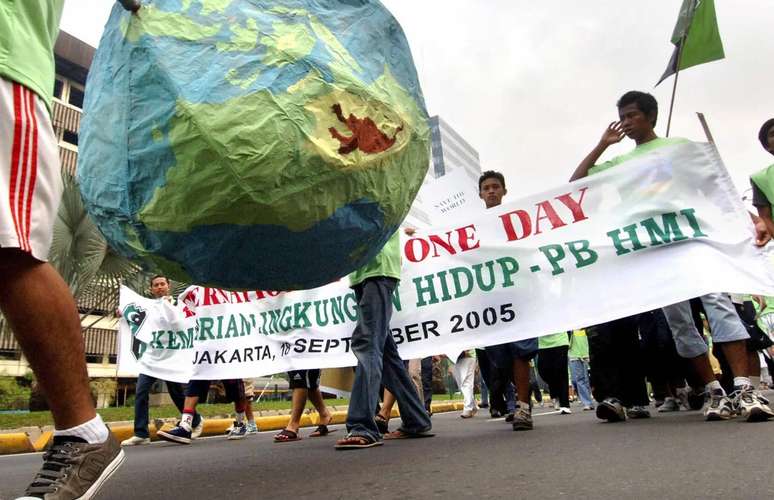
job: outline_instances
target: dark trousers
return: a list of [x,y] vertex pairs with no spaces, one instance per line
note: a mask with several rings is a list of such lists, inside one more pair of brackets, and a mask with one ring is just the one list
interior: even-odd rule
[[662,309],[658,309],[639,314],[639,328],[642,350],[647,368],[647,377],[651,385],[654,398],[663,401],[668,395],[668,385],[673,389],[685,386],[685,379],[689,372],[689,361],[678,355],[672,333]]
[[489,398],[490,412],[498,412],[505,415],[508,411],[506,403],[506,389],[512,377],[512,370],[510,366],[504,367],[498,366],[493,360],[490,352],[482,349],[477,349],[476,354],[481,375],[489,391]]
[[[149,375],[139,374],[136,386],[135,399],[134,435],[138,437],[145,438],[149,438],[149,431],[148,427],[149,423],[149,393],[152,386],[158,379]],[[165,381],[170,396],[178,410],[182,413],[184,408],[185,392],[185,385],[180,383]],[[198,425],[200,417],[197,413],[194,420],[194,427]]]
[[569,396],[568,352],[569,346],[558,346],[553,348],[540,349],[537,356],[537,369],[540,376],[548,385],[551,398],[557,399],[561,407],[570,407]]
[[424,404],[425,409],[429,413],[431,412],[431,408],[433,393],[433,387],[432,383],[433,377],[433,362],[432,357],[426,357],[421,360],[421,375]]
[[587,328],[590,355],[591,379],[594,398],[600,402],[608,398],[618,398],[625,407],[649,405],[649,401],[642,363],[642,359],[638,331],[638,316],[636,315]]

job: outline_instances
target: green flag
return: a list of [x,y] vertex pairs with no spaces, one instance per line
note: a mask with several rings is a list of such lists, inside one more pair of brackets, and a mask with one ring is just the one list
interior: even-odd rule
[[665,79],[680,70],[704,63],[721,59],[725,57],[717,23],[714,0],[684,0],[681,6],[677,22],[671,40],[675,48],[667,68],[656,86]]

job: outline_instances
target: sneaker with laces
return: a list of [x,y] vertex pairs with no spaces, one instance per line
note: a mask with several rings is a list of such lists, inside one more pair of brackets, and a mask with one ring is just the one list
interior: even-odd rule
[[735,410],[732,401],[721,391],[717,390],[711,392],[709,403],[704,412],[705,419],[709,421],[729,420],[735,416]]
[[203,426],[204,420],[205,420],[203,416],[200,416],[200,420],[198,425],[192,428],[191,435],[191,439],[195,439],[200,437],[203,431]]
[[764,421],[774,417],[774,413],[768,405],[763,402],[761,397],[753,390],[752,386],[747,386],[736,389],[734,403],[740,416],[749,422],[755,422]]
[[157,436],[161,439],[171,442],[181,444],[190,444],[192,439],[191,437],[192,433],[191,430],[187,429],[180,425],[179,425],[168,431],[161,430],[157,432]]
[[255,421],[248,421],[246,425],[246,430],[247,435],[253,435],[258,433],[258,429],[256,424]]
[[661,406],[659,406],[657,411],[661,413],[666,412],[676,412],[680,411],[680,404],[677,398],[673,397],[667,397]]
[[43,454],[43,466],[26,490],[23,498],[59,500],[80,499],[92,499],[102,486],[123,463],[125,455],[119,443],[111,433],[104,443],[90,444],[77,437],[67,436],[56,436],[50,449]]
[[596,412],[597,418],[611,422],[626,421],[626,414],[620,401],[615,398],[607,398],[597,405]]
[[634,406],[627,409],[626,412],[627,417],[633,419],[637,419],[650,418],[651,415],[648,409],[644,406]]
[[242,423],[234,422],[232,429],[227,438],[229,440],[237,440],[245,438],[247,435],[247,426],[243,421]]
[[533,430],[533,422],[530,410],[525,408],[519,407],[513,415],[512,426],[513,431]]
[[150,438],[146,438],[140,437],[135,435],[121,442],[121,446],[133,446],[149,444],[151,442]]

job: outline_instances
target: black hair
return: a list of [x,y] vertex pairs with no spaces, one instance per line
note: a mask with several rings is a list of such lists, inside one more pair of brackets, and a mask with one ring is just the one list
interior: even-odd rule
[[770,129],[774,126],[774,118],[771,118],[764,123],[760,129],[758,136],[760,142],[764,148],[768,151],[768,141],[767,137]]
[[481,187],[484,181],[491,178],[497,179],[501,184],[504,190],[506,186],[504,177],[502,173],[495,171],[490,170],[484,172],[480,177],[478,183],[479,188],[479,192],[481,191]]
[[638,109],[649,118],[652,116],[651,124],[655,128],[658,115],[658,105],[656,99],[651,94],[638,91],[630,91],[621,96],[617,103],[617,108],[619,109],[628,105],[635,103]]
[[152,285],[155,280],[159,278],[163,278],[169,286],[170,282],[170,280],[165,276],[164,275],[156,274],[150,280],[150,284]]

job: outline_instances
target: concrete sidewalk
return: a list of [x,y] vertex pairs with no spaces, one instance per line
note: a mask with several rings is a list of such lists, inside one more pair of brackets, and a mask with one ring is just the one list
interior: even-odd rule
[[[49,429],[41,429],[37,427],[27,427],[0,434],[0,455],[35,452],[43,451],[48,447],[53,437],[53,431]],[[266,411],[262,413],[272,413],[272,415],[266,415],[256,416],[255,420],[258,428],[262,431],[284,429],[290,418],[290,409]],[[233,424],[233,418],[205,418],[202,436],[222,435]],[[134,434],[133,421],[107,423],[115,437],[120,441],[130,437]],[[152,441],[158,440],[157,431],[172,428],[178,419],[154,419],[149,426],[150,436]],[[433,413],[440,413],[456,411],[461,411],[463,407],[462,401],[444,401],[433,403],[431,407]],[[332,424],[340,424],[345,422],[347,413],[346,406],[332,406]],[[307,411],[301,418],[301,428],[319,425],[319,415],[314,411]],[[393,417],[400,415],[396,407],[392,413]]]

